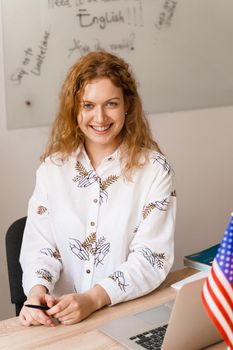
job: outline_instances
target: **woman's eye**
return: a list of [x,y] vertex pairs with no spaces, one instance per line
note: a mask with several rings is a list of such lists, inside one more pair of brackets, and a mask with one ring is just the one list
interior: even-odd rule
[[93,106],[91,103],[84,103],[83,105],[83,109],[86,110],[91,110]]
[[108,106],[112,108],[117,107],[118,106],[117,102],[111,101],[107,103],[107,107]]

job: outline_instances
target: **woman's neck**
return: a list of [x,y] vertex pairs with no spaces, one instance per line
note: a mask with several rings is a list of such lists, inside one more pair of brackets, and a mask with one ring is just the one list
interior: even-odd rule
[[109,147],[106,145],[93,145],[95,146],[87,145],[85,143],[85,149],[93,167],[96,171],[97,168],[101,163],[103,159],[110,155],[116,150],[118,146],[116,145],[114,148],[113,146]]

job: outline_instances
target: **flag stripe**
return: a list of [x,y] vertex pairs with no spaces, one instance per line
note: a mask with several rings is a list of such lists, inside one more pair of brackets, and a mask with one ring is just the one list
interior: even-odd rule
[[209,316],[212,320],[216,327],[220,331],[228,346],[233,350],[233,282],[232,278],[233,270],[233,212],[232,216],[221,243],[215,258],[212,264],[209,276],[207,278],[202,291],[202,298],[203,304]]
[[[212,270],[208,280],[213,290],[213,291],[221,302],[222,304],[222,305],[229,314],[232,321],[233,317],[233,312],[232,303],[231,299],[227,293],[222,294],[222,290],[219,290],[219,279],[223,277],[222,274],[221,270],[219,271],[219,275],[218,277],[216,273],[215,276],[215,278],[213,278]],[[223,285],[222,287],[224,288]]]
[[211,297],[208,293],[208,291],[205,285],[202,293],[202,297],[203,303],[210,317],[222,335],[225,341],[229,346],[233,347],[233,345],[231,341],[232,335],[232,333],[230,329],[228,329],[228,326],[216,307],[213,303]]
[[203,297],[203,303],[207,311],[207,312],[215,325],[218,329],[222,335],[222,336],[226,343],[228,345],[232,348],[231,349],[233,348],[233,344],[231,344],[231,339],[230,341],[231,334],[230,336],[230,338],[225,331],[225,330],[222,326],[220,320],[219,322],[216,316],[215,318],[215,316],[208,304],[205,299]]
[[228,302],[225,298],[221,292],[218,288],[218,285],[216,284],[214,278],[213,280],[211,273],[208,279],[210,286],[210,287],[218,300],[220,300],[222,305],[222,306],[229,315],[231,315],[230,318],[231,320],[233,317],[233,311],[230,306]]
[[[213,268],[211,268],[211,273],[215,281],[225,298],[227,299],[231,309],[233,310],[233,304],[232,297],[233,289],[229,286],[228,282],[225,277],[218,265],[218,264],[215,260],[213,263]],[[222,279],[224,283],[224,287],[223,284],[221,282]],[[221,274],[221,276],[217,277],[217,275]]]
[[224,329],[228,335],[229,332],[229,335],[233,333],[232,332],[229,326],[219,310],[211,297],[207,288],[206,284],[205,283],[204,290],[204,295],[207,303],[208,300],[209,305],[208,305],[215,317],[217,317],[218,321],[221,322],[222,326],[226,327]]
[[223,300],[220,296],[220,300],[217,296],[215,292],[210,284],[210,280],[208,279],[206,280],[206,284],[209,294],[210,294],[213,301],[216,305],[220,311],[222,315],[225,319],[228,324],[229,322],[229,325],[232,331],[233,331],[233,326],[230,315],[227,312],[224,306],[223,305]]

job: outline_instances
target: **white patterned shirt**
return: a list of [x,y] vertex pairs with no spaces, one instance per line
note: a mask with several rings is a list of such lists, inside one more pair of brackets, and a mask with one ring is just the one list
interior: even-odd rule
[[58,164],[57,160],[48,158],[42,163],[37,171],[35,190],[29,202],[28,215],[21,251],[20,260],[23,271],[23,285],[26,296],[34,285],[41,284],[47,287],[48,291],[55,296],[76,292],[81,294],[97,284],[101,285],[109,295],[112,305],[144,295],[158,287],[167,275],[173,263],[174,255],[174,237],[176,206],[176,199],[173,184],[173,172],[165,157],[152,150],[149,155],[149,161],[141,168],[134,171],[131,181],[125,179],[122,173],[119,149],[103,160],[95,171],[85,151],[80,148],[65,161]]

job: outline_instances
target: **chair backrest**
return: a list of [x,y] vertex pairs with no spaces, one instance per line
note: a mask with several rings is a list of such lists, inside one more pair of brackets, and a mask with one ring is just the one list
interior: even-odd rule
[[8,271],[10,289],[11,299],[11,303],[15,304],[16,316],[18,316],[21,309],[26,298],[26,297],[23,291],[22,284],[22,270],[19,261],[20,252],[21,248],[22,240],[27,217],[22,217],[24,218],[19,219],[12,224],[7,231],[5,240]]

